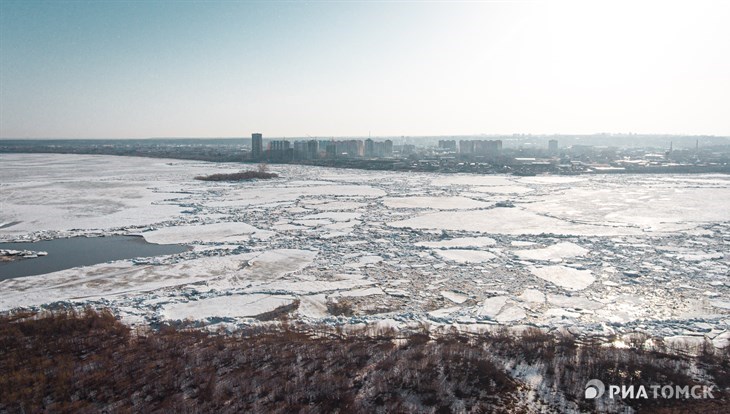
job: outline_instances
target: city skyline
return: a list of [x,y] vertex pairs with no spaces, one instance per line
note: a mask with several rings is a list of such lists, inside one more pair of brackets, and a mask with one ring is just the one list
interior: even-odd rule
[[138,138],[161,137],[246,137],[250,131],[264,131],[267,137],[436,136],[526,134],[592,134],[597,132],[655,134],[730,135],[726,97],[730,95],[730,27],[724,24],[730,17],[730,2],[700,2],[582,3],[574,2],[374,3],[112,2],[1,2],[0,11],[0,138]]

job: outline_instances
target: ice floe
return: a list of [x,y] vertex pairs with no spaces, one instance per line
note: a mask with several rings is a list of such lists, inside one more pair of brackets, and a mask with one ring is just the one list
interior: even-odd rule
[[163,308],[162,313],[163,319],[172,320],[195,320],[215,318],[227,318],[254,317],[274,311],[279,308],[293,303],[294,298],[290,296],[282,296],[255,294],[239,295],[221,296],[168,305]]
[[464,247],[482,247],[493,246],[497,243],[493,238],[487,237],[465,237],[461,238],[457,238],[442,240],[431,242],[420,242],[415,244],[418,246],[433,248],[441,248]]
[[239,222],[222,222],[210,224],[174,226],[161,228],[155,230],[142,233],[143,237],[150,243],[165,244],[188,244],[197,242],[212,243],[210,242],[221,243],[247,241],[253,236],[260,239],[265,239],[272,236],[274,233],[258,229],[248,224]]
[[447,250],[437,250],[435,251],[437,255],[447,260],[459,263],[478,263],[491,261],[497,257],[492,253],[487,251],[483,251],[462,249],[449,249]]
[[547,266],[543,267],[530,267],[529,269],[532,274],[542,279],[569,290],[583,290],[592,284],[595,280],[590,270],[580,270],[562,266]]
[[583,256],[590,251],[573,243],[567,242],[563,242],[540,249],[519,250],[514,252],[521,260],[546,261]]
[[396,208],[423,208],[445,210],[452,210],[473,209],[487,207],[493,204],[464,197],[454,196],[456,197],[431,197],[421,196],[419,197],[410,197],[384,198],[383,202],[387,207]]

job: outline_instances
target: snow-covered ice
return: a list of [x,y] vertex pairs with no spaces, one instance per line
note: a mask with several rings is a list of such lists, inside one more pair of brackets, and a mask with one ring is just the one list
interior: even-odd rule
[[442,291],[441,293],[444,297],[452,302],[459,304],[464,303],[468,298],[468,296],[463,294],[451,291]]
[[285,296],[254,294],[242,295],[220,296],[182,303],[177,303],[163,307],[162,314],[164,320],[197,320],[215,318],[255,317],[275,310],[286,305],[292,304],[294,298],[290,296]]
[[493,238],[487,237],[464,237],[462,238],[457,238],[445,240],[441,240],[432,242],[421,242],[415,244],[418,246],[436,248],[468,247],[480,247],[493,246],[497,243]]
[[547,261],[559,259],[570,258],[578,256],[582,256],[589,252],[588,250],[573,243],[567,242],[563,242],[540,249],[519,250],[514,252],[517,256],[524,260],[543,261]]
[[406,197],[386,198],[382,201],[387,207],[396,208],[422,208],[444,210],[453,210],[472,209],[488,207],[493,203],[487,203],[469,198],[457,196],[453,197],[439,197],[417,196],[415,197]]
[[484,251],[461,249],[451,249],[447,250],[437,250],[435,254],[449,261],[453,261],[459,263],[475,263],[491,261],[496,257],[492,252]]
[[536,276],[547,281],[570,290],[581,290],[586,288],[592,284],[595,280],[590,270],[579,270],[563,266],[556,266],[534,267],[528,269]]
[[443,211],[423,214],[407,219],[391,222],[391,226],[401,228],[432,229],[458,231],[477,231],[486,233],[515,235],[524,234],[540,234],[549,233],[571,235],[594,235],[639,234],[638,230],[630,227],[612,226],[600,224],[584,224],[567,221],[539,214],[520,208],[512,208],[499,207],[487,210],[471,210],[455,214],[451,212]]
[[[169,256],[119,261],[0,281],[0,310],[65,302],[110,307],[126,321],[145,323],[190,319],[203,324],[223,320],[235,325],[267,320],[280,312],[311,322],[396,325],[426,321],[476,330],[491,324],[537,326],[552,329],[623,332],[644,330],[678,338],[699,327],[718,345],[727,346],[730,329],[730,209],[730,177],[722,175],[624,175],[512,177],[508,176],[347,170],[291,165],[270,165],[281,178],[235,183],[194,181],[194,176],[247,169],[241,164],[101,156],[31,154],[0,154],[0,241],[28,241],[78,236],[143,235],[147,241],[161,244],[178,243],[192,246],[187,252]],[[347,315],[334,314],[331,305],[349,306]]]
[[545,294],[537,289],[526,289],[517,298],[523,301],[531,303],[535,303],[540,304],[545,302]]
[[262,231],[246,223],[234,222],[222,222],[218,223],[199,225],[185,225],[181,226],[165,227],[151,231],[142,233],[143,237],[149,242],[159,244],[189,244],[197,242],[202,242],[206,243],[217,242],[221,243],[226,242],[248,241],[252,235],[259,238],[263,238],[271,236],[274,232],[268,232]]
[[502,309],[506,303],[509,298],[506,296],[496,296],[494,297],[490,297],[484,300],[481,304],[478,310],[477,314],[480,316],[484,316],[494,318]]

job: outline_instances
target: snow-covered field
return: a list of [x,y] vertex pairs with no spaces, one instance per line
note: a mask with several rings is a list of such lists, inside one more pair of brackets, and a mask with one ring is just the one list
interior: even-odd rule
[[194,176],[247,169],[242,165],[110,156],[0,154],[0,242],[117,234],[142,235],[151,243],[182,243],[193,247],[189,252],[169,256],[113,262],[0,282],[0,310],[65,301],[110,306],[132,324],[144,324],[187,319],[216,327],[256,323],[282,311],[307,322],[401,324],[420,322],[471,329],[498,324],[539,326],[605,334],[642,330],[669,337],[708,337],[725,346],[730,326],[730,177],[719,175],[630,175],[517,177],[362,171],[299,166],[270,166],[280,179],[237,183],[196,181]]

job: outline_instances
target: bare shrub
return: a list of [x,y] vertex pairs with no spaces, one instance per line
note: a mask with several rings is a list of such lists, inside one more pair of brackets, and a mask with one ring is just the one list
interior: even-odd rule
[[326,305],[329,313],[335,316],[352,316],[354,312],[352,302],[348,301],[350,300],[340,298],[339,300],[329,300]]

